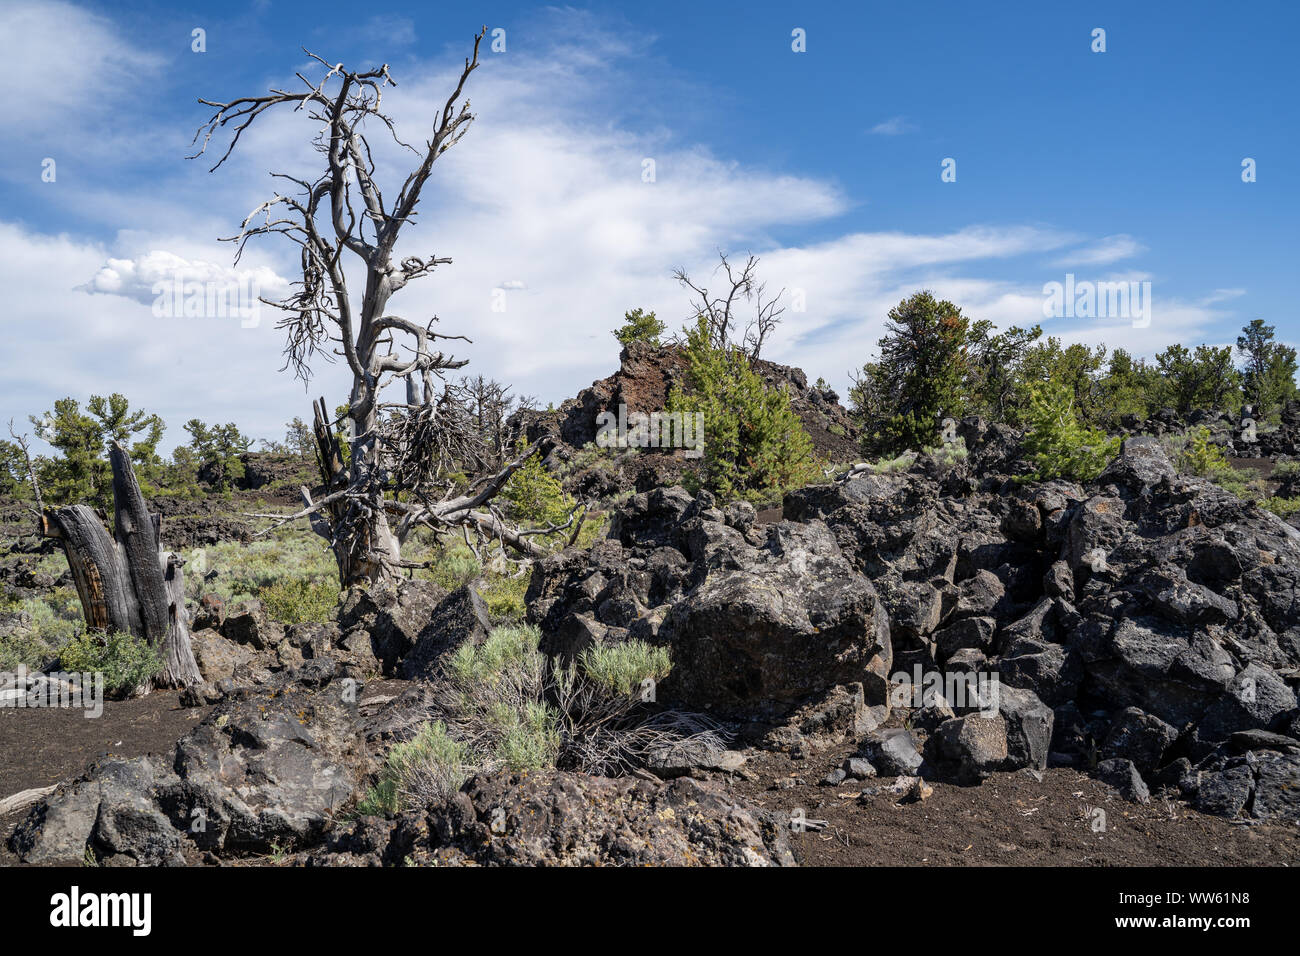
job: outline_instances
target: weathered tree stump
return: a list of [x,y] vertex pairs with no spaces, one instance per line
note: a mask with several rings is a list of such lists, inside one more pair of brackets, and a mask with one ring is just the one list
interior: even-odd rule
[[164,668],[154,681],[157,686],[184,687],[203,681],[191,648],[184,594],[183,559],[161,548],[159,515],[150,513],[133,471],[127,450],[115,442],[110,450],[115,516],[114,533],[111,537],[94,510],[82,504],[44,511],[42,518],[42,533],[60,540],[72,572],[88,627],[96,630],[127,632],[142,638],[159,653]]

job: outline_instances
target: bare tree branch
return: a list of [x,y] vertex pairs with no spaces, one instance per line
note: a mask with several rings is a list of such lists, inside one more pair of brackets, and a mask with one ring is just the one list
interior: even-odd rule
[[777,308],[785,288],[770,298],[766,298],[766,284],[757,280],[758,258],[750,254],[739,272],[734,269],[727,255],[719,251],[720,261],[713,274],[722,273],[725,280],[723,293],[714,295],[705,287],[696,284],[683,269],[674,270],[674,278],[691,293],[691,303],[694,315],[705,320],[710,343],[714,348],[723,349],[733,346],[732,338],[738,317],[736,313],[741,302],[754,304],[755,316],[747,322],[739,347],[753,362],[759,358],[762,348],[779,322],[785,308]]

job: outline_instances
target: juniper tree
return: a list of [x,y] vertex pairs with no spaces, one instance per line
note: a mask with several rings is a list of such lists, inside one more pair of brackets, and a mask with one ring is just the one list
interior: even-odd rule
[[60,457],[42,462],[48,497],[55,503],[73,502],[85,499],[105,508],[111,502],[109,452],[114,443],[124,445],[146,480],[154,477],[159,463],[156,450],[165,428],[158,415],[130,409],[128,400],[120,394],[114,393],[106,398],[92,394],[83,413],[78,401],[70,397],[56,400],[52,410],[39,417],[31,416],[36,435],[60,452]]
[[1231,346],[1215,347],[1201,344],[1191,351],[1179,344],[1170,346],[1156,356],[1156,362],[1162,377],[1159,396],[1162,403],[1184,414],[1200,408],[1216,409],[1222,411],[1235,411],[1241,406],[1240,375],[1232,365]]

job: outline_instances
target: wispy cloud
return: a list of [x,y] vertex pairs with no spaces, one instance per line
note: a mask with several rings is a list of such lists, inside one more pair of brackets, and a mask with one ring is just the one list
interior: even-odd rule
[[1200,300],[1200,304],[1207,306],[1241,297],[1247,294],[1247,290],[1243,288],[1227,288],[1223,289],[1217,289],[1211,294]]
[[1099,266],[1109,264],[1132,257],[1146,251],[1146,247],[1128,234],[1118,234],[1105,237],[1089,245],[1070,251],[1052,264],[1061,267]]
[[388,47],[397,46],[408,46],[416,42],[417,38],[414,19],[390,14],[379,14],[370,18],[360,26],[360,36],[368,42],[381,43]]
[[64,2],[18,2],[0,4],[0,60],[11,77],[26,77],[20,92],[16,87],[0,100],[0,131],[13,134],[33,124],[43,130],[54,117],[64,126],[71,120],[104,113],[106,105],[130,86],[140,74],[152,74],[162,67],[163,59],[132,44],[110,20],[83,8]]
[[876,124],[869,130],[873,135],[896,136],[914,132],[919,128],[915,124],[911,123],[903,116],[896,116]]

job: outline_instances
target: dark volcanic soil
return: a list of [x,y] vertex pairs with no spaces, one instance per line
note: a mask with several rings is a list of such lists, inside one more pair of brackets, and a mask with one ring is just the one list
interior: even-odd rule
[[[797,761],[782,754],[759,753],[751,758],[743,778],[725,778],[717,784],[785,817],[802,808],[805,819],[827,821],[826,829],[791,834],[791,846],[804,866],[1165,866],[1300,865],[1300,827],[1234,824],[1155,797],[1150,805],[1130,804],[1108,787],[1074,770],[1053,769],[1037,778],[1028,771],[998,774],[976,788],[934,783],[934,793],[922,803],[902,803],[885,789],[892,780],[850,781],[832,788],[817,783],[850,753],[850,747]],[[143,699],[107,702],[101,718],[85,719],[79,711],[0,709],[0,797],[77,777],[93,759],[109,754],[126,757],[166,751],[205,716],[208,708],[179,708],[176,692],[156,692]],[[17,863],[4,843],[27,809],[0,818],[0,866]],[[365,698],[385,697],[402,689],[400,682],[374,681],[367,685]],[[1096,809],[1106,813],[1106,831],[1093,831]],[[863,789],[881,791],[860,797]]]
[[[1149,806],[1129,803],[1110,788],[1074,770],[1054,769],[1043,772],[1041,781],[1027,771],[995,775],[976,788],[934,783],[934,793],[922,803],[899,803],[899,797],[885,792],[859,798],[862,789],[884,789],[891,781],[848,781],[834,788],[817,784],[849,754],[824,752],[804,761],[793,761],[784,755],[764,754],[749,762],[754,779],[734,782],[732,789],[755,803],[786,816],[801,808],[805,819],[827,821],[826,829],[792,834],[791,844],[801,865],[828,866],[926,865],[933,866],[1168,866],[1300,865],[1300,826],[1238,825],[1154,796]],[[1092,831],[1097,808],[1105,812],[1106,832]]]
[[[0,708],[0,799],[30,788],[42,787],[78,777],[90,762],[106,754],[127,758],[170,750],[177,740],[200,722],[209,708],[183,708],[178,705],[179,692],[159,690],[143,698],[121,701],[105,701],[103,713],[98,718],[86,719],[83,711],[74,709],[28,709]],[[0,818],[0,865],[10,865],[16,862],[5,844],[15,825],[29,812],[24,809]]]

